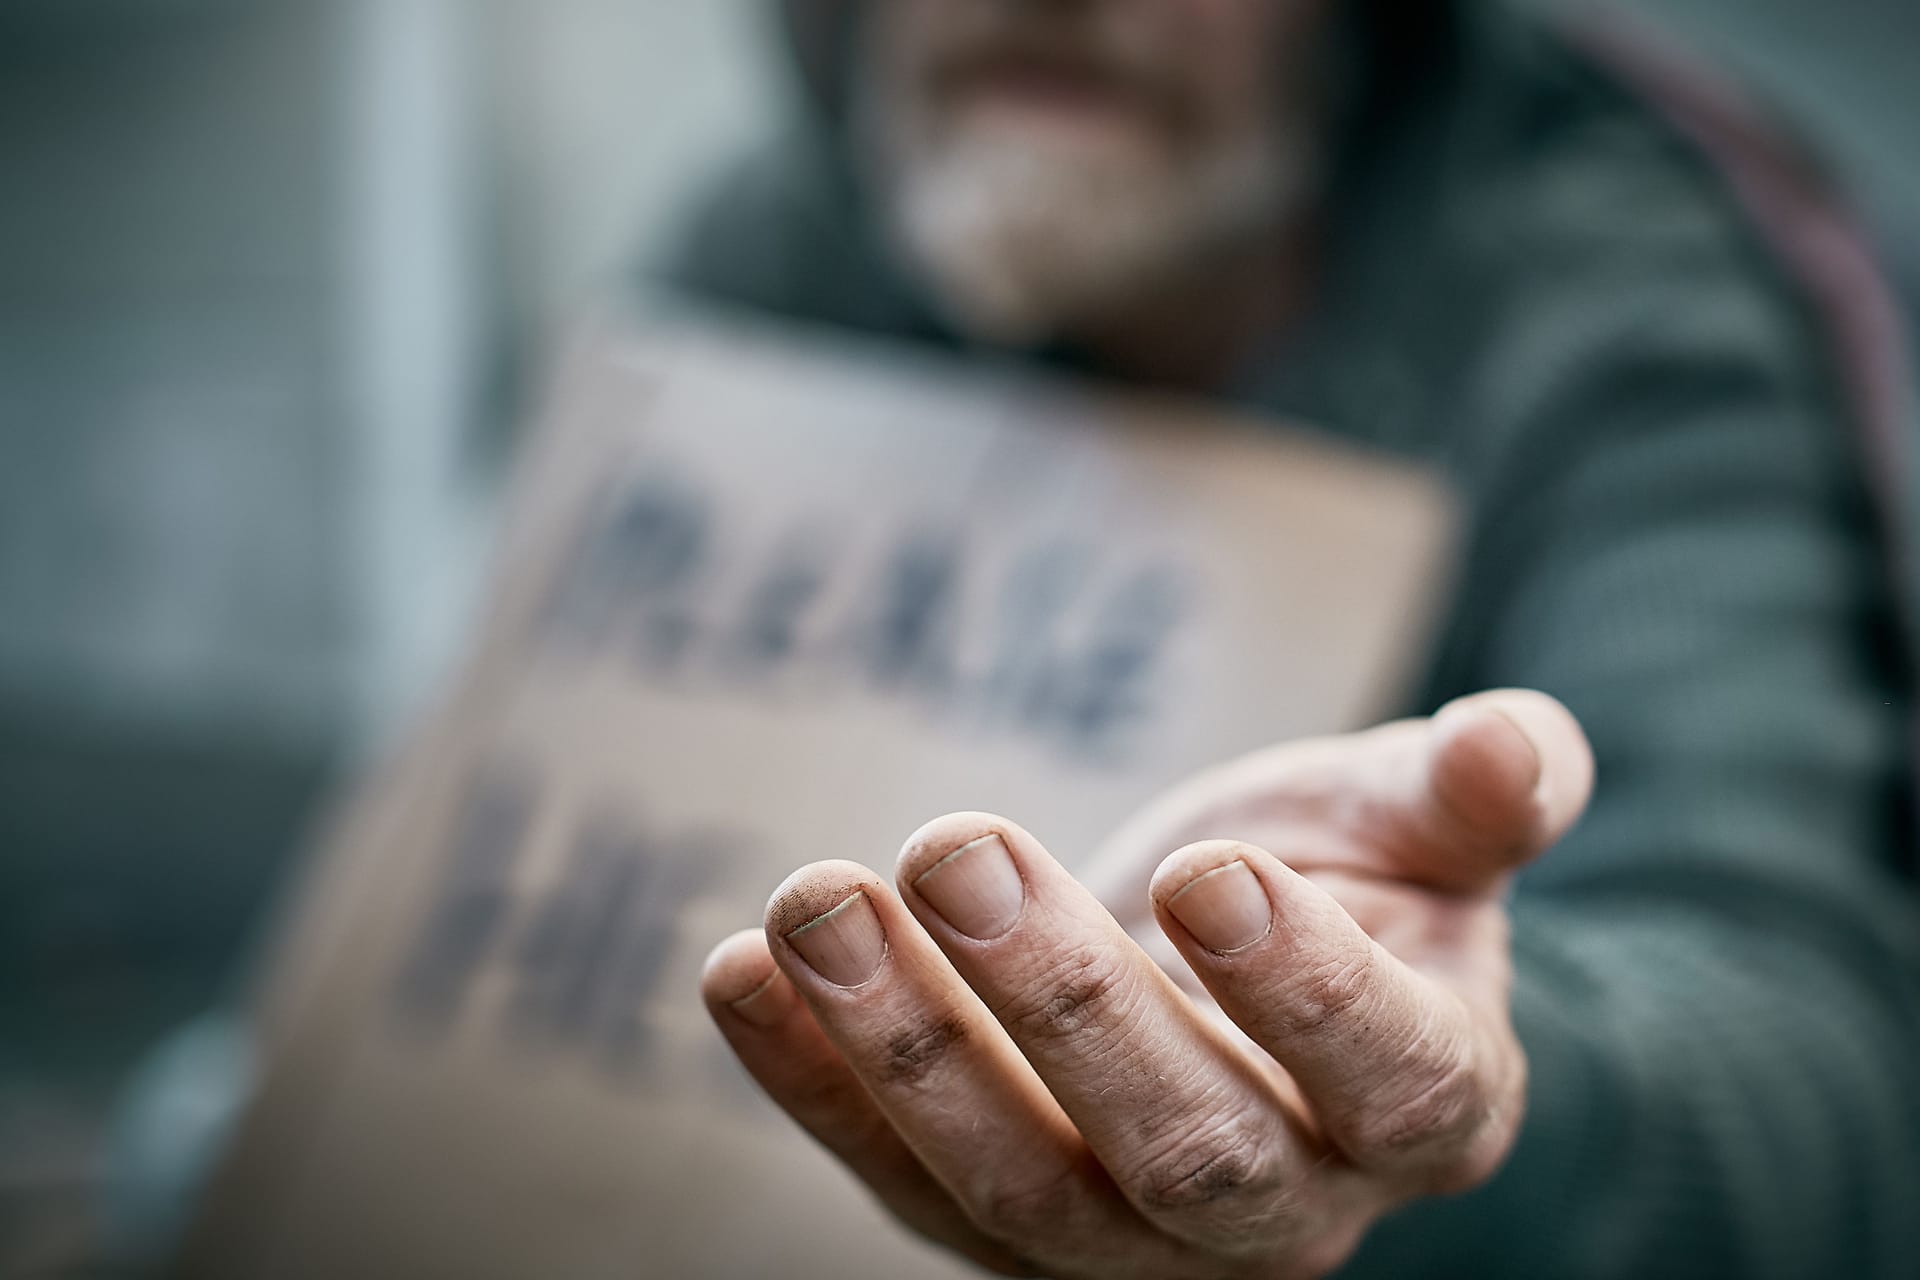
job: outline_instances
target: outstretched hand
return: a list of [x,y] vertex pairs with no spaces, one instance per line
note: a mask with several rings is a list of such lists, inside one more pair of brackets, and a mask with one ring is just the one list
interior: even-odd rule
[[1072,1276],[1317,1276],[1339,1265],[1378,1216],[1414,1197],[1467,1190],[1504,1161],[1523,1117],[1526,1065],[1507,1013],[1510,972],[1504,892],[1511,871],[1552,844],[1581,813],[1592,781],[1591,755],[1574,719],[1551,698],[1525,691],[1497,691],[1454,702],[1432,718],[1272,748],[1206,772],[1164,794],[1123,827],[1086,873],[1117,907],[1119,919],[1019,826],[987,813],[955,813],[922,827],[900,853],[893,887],[859,864],[823,861],[796,872],[772,896],[763,928],[729,937],[709,957],[702,989],[713,1018],[746,1068],[770,1095],[911,1227],[1000,1273]]

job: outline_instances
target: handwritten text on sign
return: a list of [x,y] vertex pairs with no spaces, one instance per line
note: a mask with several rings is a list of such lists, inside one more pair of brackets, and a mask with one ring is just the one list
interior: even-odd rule
[[740,546],[726,537],[727,514],[708,491],[682,477],[655,473],[603,493],[593,523],[556,581],[543,614],[546,644],[577,659],[616,661],[651,682],[728,686],[749,694],[777,681],[805,693],[835,697],[852,680],[874,693],[907,698],[945,718],[1044,737],[1069,754],[1098,758],[1124,749],[1126,731],[1146,718],[1154,704],[1161,659],[1197,595],[1189,576],[1171,562],[1130,563],[1086,538],[1047,538],[992,556],[969,529],[932,523],[887,531],[879,557],[846,554],[852,532],[828,516],[784,530],[762,545]]

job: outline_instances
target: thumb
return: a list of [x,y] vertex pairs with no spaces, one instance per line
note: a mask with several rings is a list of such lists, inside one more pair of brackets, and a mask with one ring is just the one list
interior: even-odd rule
[[1461,698],[1444,706],[1427,723],[1424,759],[1411,777],[1415,793],[1404,797],[1399,832],[1381,831],[1389,847],[1380,851],[1400,874],[1443,888],[1474,889],[1520,866],[1556,843],[1584,812],[1595,772],[1591,749],[1577,721],[1563,705],[1546,694],[1526,689],[1497,689]]
[[1593,782],[1593,756],[1577,721],[1557,700],[1533,690],[1497,689],[1457,699],[1428,719],[1401,720],[1359,733],[1284,743],[1217,765],[1163,792],[1119,828],[1081,872],[1082,880],[1128,921],[1129,904],[1143,902],[1148,874],[1169,851],[1197,840],[1229,837],[1268,848],[1299,868],[1341,866],[1366,875],[1409,881],[1451,892],[1482,892],[1557,841],[1583,813]]

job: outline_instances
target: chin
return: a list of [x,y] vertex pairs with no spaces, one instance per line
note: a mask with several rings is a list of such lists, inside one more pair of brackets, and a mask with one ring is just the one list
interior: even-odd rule
[[1137,139],[1102,137],[1096,147],[1078,132],[1010,135],[995,128],[968,131],[895,167],[888,187],[889,219],[901,257],[932,291],[956,325],[975,338],[1008,345],[1038,345],[1141,290],[1178,266],[1195,234],[1177,172]]
[[909,139],[895,116],[873,150],[873,172],[897,255],[928,290],[955,326],[976,340],[1026,348],[1071,335],[1143,296],[1151,296],[1224,242],[1279,223],[1306,189],[1292,149],[1270,135],[1218,140],[1215,144],[1179,149],[1138,119],[1119,113],[1048,112],[1008,108],[956,114],[936,129],[915,129]]

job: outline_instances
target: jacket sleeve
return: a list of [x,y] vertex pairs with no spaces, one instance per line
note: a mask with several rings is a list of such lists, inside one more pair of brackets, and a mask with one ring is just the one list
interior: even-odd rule
[[1597,753],[1596,799],[1583,825],[1523,876],[1514,899],[1515,1020],[1531,1061],[1529,1117],[1512,1160],[1490,1185],[1464,1198],[1416,1205],[1380,1226],[1351,1266],[1353,1275],[1870,1277],[1912,1275],[1920,1255],[1920,962],[1908,823],[1907,661],[1891,616],[1887,573],[1846,418],[1809,322],[1727,207],[1673,156],[1625,135],[1595,138],[1531,179],[1527,194],[1486,221],[1513,265],[1498,316],[1480,335],[1458,457],[1479,514],[1434,697],[1501,684],[1539,687],[1560,697],[1584,723]]

